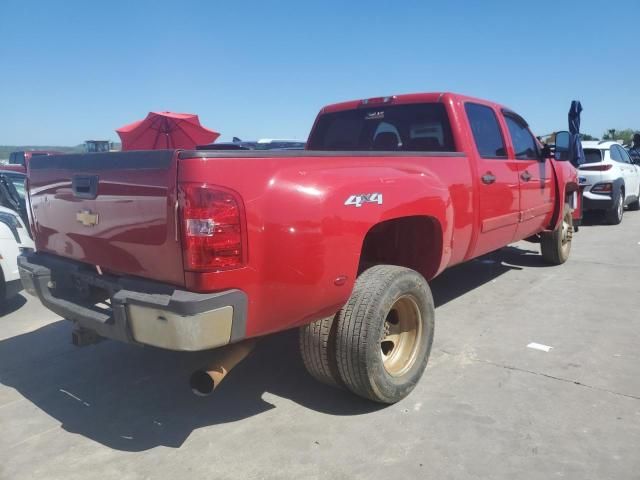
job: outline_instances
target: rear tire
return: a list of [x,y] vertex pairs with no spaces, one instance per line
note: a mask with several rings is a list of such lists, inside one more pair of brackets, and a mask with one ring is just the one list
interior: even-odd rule
[[336,387],[341,387],[342,383],[339,375],[336,361],[335,346],[334,320],[334,316],[331,316],[303,326],[299,330],[299,342],[300,350],[304,365],[309,373],[317,380],[328,385]]
[[7,302],[7,286],[3,272],[1,268],[0,269],[0,309],[3,309]]
[[640,187],[639,187],[637,196],[636,200],[628,205],[628,209],[631,211],[636,211],[640,210]]
[[624,193],[621,189],[617,195],[616,201],[614,203],[613,207],[609,210],[607,210],[605,215],[607,223],[611,225],[616,225],[621,223],[623,218],[624,210]]
[[405,398],[413,389],[421,377],[427,364],[434,336],[434,306],[432,296],[426,280],[417,272],[403,267],[387,265],[378,265],[365,270],[357,279],[350,300],[337,315],[336,343],[337,363],[340,376],[345,386],[355,394],[377,402],[391,404]]
[[565,263],[569,257],[570,253],[573,231],[573,224],[572,211],[569,204],[565,204],[561,223],[553,232],[543,232],[541,236],[541,253],[545,262],[555,265],[559,265]]

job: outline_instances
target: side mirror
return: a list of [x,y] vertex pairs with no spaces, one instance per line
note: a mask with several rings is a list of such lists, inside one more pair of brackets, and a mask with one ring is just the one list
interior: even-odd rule
[[540,161],[545,161],[545,160],[553,155],[551,147],[549,145],[545,143],[542,147],[540,154]]
[[570,142],[571,136],[569,132],[565,131],[561,131],[556,133],[555,140],[555,160],[566,161],[570,160]]

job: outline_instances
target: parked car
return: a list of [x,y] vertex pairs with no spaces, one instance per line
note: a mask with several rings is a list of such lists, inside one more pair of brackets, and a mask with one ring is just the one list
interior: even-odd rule
[[9,163],[2,166],[2,169],[26,173],[28,164],[32,158],[40,156],[45,156],[61,154],[63,152],[51,151],[47,151],[43,150],[39,151],[18,151],[10,153]]
[[26,174],[16,171],[0,169],[0,205],[17,212],[22,219],[25,225],[29,225],[28,215],[26,205],[25,191],[26,185]]
[[26,227],[19,215],[14,211],[0,205],[0,307],[4,306],[7,300],[18,294],[22,289],[22,284],[20,278],[17,262],[18,255],[26,250],[33,251],[34,245]]
[[190,383],[195,392],[210,393],[224,376],[250,349],[246,340],[300,326],[300,347],[306,368],[315,378],[378,402],[394,403],[410,393],[426,368],[434,333],[434,305],[428,282],[447,268],[532,236],[538,236],[544,261],[560,265],[570,257],[578,182],[575,168],[569,162],[552,159],[548,148],[540,145],[521,116],[499,104],[450,93],[429,93],[365,99],[327,106],[318,114],[305,151],[146,151],[63,156],[32,160],[28,190],[33,212],[37,252],[20,256],[20,270],[26,290],[59,315],[76,323],[73,340],[80,346],[104,337],[174,350],[206,350],[234,343],[217,363],[194,373]]
[[617,143],[612,141],[583,141],[582,145],[585,154],[586,162],[578,168],[580,186],[584,188],[583,193],[583,211],[596,210],[604,212],[608,223],[613,224],[618,224],[622,221],[625,205],[631,210],[640,210],[640,167],[634,165],[627,151]]

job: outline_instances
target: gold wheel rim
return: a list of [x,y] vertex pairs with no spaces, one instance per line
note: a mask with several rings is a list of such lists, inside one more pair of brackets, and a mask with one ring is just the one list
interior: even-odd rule
[[391,308],[385,319],[383,333],[380,345],[380,350],[385,370],[392,376],[403,376],[415,363],[418,353],[422,336],[422,319],[420,310],[413,296],[406,295],[398,298]]

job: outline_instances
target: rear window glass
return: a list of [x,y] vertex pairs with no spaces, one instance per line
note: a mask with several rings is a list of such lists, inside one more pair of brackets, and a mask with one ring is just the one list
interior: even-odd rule
[[584,149],[585,159],[585,163],[598,163],[602,161],[602,154],[601,150],[597,149]]
[[347,151],[436,151],[449,152],[456,151],[448,116],[444,105],[440,103],[427,103],[425,104],[395,105],[382,105],[324,114],[320,117],[310,138],[308,148],[312,150]]

